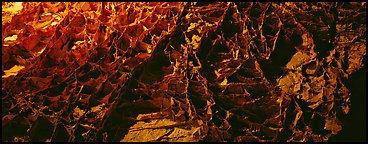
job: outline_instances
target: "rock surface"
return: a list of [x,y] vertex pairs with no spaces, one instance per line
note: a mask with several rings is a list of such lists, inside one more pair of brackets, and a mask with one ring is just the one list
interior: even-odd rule
[[[277,142],[312,141],[316,142],[327,141],[345,128],[343,121],[351,111],[349,77],[365,67],[366,49],[366,2],[264,2],[217,2],[211,3],[181,2],[90,2],[23,2],[21,10],[15,13],[5,12],[14,4],[3,2],[2,45],[2,141],[69,141],[73,142],[110,141],[238,141]],[[22,67],[17,73],[12,67]]]

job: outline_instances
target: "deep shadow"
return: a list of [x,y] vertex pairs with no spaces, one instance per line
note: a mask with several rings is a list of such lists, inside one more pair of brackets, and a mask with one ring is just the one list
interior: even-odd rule
[[[344,125],[342,131],[341,131],[336,135],[330,136],[332,137],[328,140],[331,142],[362,142],[366,141],[366,66],[363,67],[349,76],[349,81],[348,79],[346,87],[350,90],[351,94],[350,99],[351,97],[351,109],[348,115],[342,119],[342,121]],[[365,64],[365,58],[364,60],[364,66]]]

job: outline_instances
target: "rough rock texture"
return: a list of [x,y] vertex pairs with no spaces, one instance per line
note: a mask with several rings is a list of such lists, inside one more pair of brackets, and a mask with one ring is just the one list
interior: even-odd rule
[[[15,14],[3,13],[2,36],[2,141],[174,141],[283,141],[313,141],[318,142],[327,140],[344,129],[344,121],[351,110],[349,80],[358,70],[365,69],[366,47],[366,2],[319,2],[315,3],[299,2],[294,3],[246,2],[187,3],[175,2],[152,3],[104,2],[90,3],[82,2],[59,3],[22,3],[23,9]],[[14,71],[13,67],[25,67],[16,74],[6,74]],[[2,2],[3,8],[7,8],[11,4]]]

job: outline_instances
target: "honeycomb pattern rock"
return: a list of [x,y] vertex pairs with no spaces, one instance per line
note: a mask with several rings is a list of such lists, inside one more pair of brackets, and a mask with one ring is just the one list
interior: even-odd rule
[[[3,13],[7,21],[2,23],[2,70],[9,70],[14,67],[23,67],[16,74],[7,74],[3,71],[2,84],[2,141],[30,141],[34,142],[49,141],[89,142],[124,141],[201,141],[274,142],[323,142],[344,129],[343,119],[349,114],[351,108],[350,93],[347,82],[352,75],[361,69],[365,69],[366,45],[366,2],[212,2],[32,2],[23,2],[21,10],[15,14]],[[10,3],[3,3],[3,8],[7,8]]]

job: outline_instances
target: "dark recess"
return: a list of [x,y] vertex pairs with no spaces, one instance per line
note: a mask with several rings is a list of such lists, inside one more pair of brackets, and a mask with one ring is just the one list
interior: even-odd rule
[[366,72],[365,59],[364,57],[363,64],[364,62],[364,67],[362,68],[350,75],[349,79],[346,86],[350,90],[351,94],[350,98],[351,100],[351,109],[348,115],[347,116],[342,118],[342,122],[344,125],[343,129],[336,135],[330,136],[332,137],[328,140],[331,142],[362,142],[366,141]]

